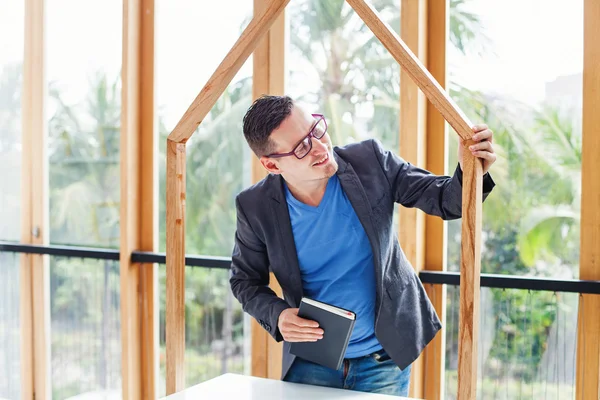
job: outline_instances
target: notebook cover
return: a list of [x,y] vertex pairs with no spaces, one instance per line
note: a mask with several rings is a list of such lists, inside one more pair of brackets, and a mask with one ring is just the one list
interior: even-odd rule
[[[324,332],[323,338],[314,342],[292,342],[290,345],[290,353],[307,360],[335,370],[341,368],[344,357],[351,335],[355,322],[355,318],[351,319],[338,315],[328,310],[325,310],[302,301],[299,308],[298,316],[307,319],[317,321]],[[353,315],[352,311],[343,310]]]

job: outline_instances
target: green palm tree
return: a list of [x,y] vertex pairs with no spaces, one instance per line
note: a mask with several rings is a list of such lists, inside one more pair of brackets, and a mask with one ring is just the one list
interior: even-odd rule
[[[50,197],[51,239],[52,243],[61,243],[107,247],[117,247],[119,242],[119,192],[120,78],[109,81],[105,74],[100,72],[90,82],[89,97],[82,104],[66,104],[59,87],[51,83],[49,94],[55,111],[49,122]],[[103,262],[103,277],[100,284],[97,280],[98,276],[90,272],[99,267],[94,263],[85,263],[82,267],[78,260],[53,259],[51,271],[51,300],[53,323],[65,322],[80,327],[89,322],[100,328],[99,360],[85,361],[98,363],[88,370],[95,371],[95,387],[105,389],[116,383],[109,380],[110,363],[112,342],[118,339],[112,315],[118,315],[118,304],[111,300],[119,294],[118,264],[107,261]],[[70,344],[58,339],[52,343],[57,361],[70,352]],[[57,397],[66,397],[70,384],[66,387],[57,386],[53,389]],[[95,334],[85,330],[77,333],[79,337]],[[101,310],[96,309],[94,299],[100,298]],[[79,267],[74,274],[74,262]],[[88,388],[78,386],[78,391]]]
[[535,113],[535,128],[530,149],[545,172],[536,182],[535,191],[544,200],[536,207],[532,208],[524,217],[521,223],[518,243],[521,257],[526,265],[533,265],[535,261],[542,259],[572,266],[578,265],[581,183],[581,131],[577,126],[577,119],[558,108],[548,106]]
[[[375,137],[391,148],[398,148],[399,115],[399,88],[400,70],[397,63],[349,5],[344,0],[304,0],[290,4],[291,43],[299,64],[292,63],[291,79],[303,82],[307,74],[312,78],[320,79],[321,84],[316,90],[305,93],[299,100],[315,103],[329,118],[330,131],[335,143],[342,145],[350,141],[362,139],[357,124],[364,124],[371,137]],[[452,44],[464,53],[478,49],[483,39],[480,19],[474,14],[464,10],[465,0],[452,0],[450,7],[450,39]],[[392,0],[378,0],[371,2],[390,26],[398,32],[400,28],[400,17],[399,2]],[[373,109],[373,118],[363,122],[355,120],[356,113],[366,107]]]

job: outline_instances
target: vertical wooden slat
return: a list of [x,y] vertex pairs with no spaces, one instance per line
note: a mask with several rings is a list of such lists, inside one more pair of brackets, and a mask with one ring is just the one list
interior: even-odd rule
[[131,262],[131,252],[135,250],[155,251],[157,238],[156,187],[157,173],[155,156],[156,152],[154,108],[154,0],[125,0],[123,11],[123,44],[121,142],[121,173],[120,260],[123,398],[156,398],[157,354],[157,337],[155,324],[157,320],[156,265],[142,265]]
[[[285,52],[285,12],[282,12],[273,24],[267,35],[260,41],[253,54],[253,100],[264,94],[283,95],[285,88],[285,62],[284,58]],[[281,373],[282,344],[275,341],[268,334],[253,318],[251,324],[252,345],[251,355],[252,359],[251,366],[251,375],[259,377],[266,377],[279,380]],[[267,172],[254,155],[252,161],[252,182],[256,183],[265,177]],[[255,15],[265,11],[270,1],[266,0],[254,0],[254,11]],[[270,286],[278,295],[282,296],[281,288],[272,273],[270,279]]]
[[[582,156],[582,179],[580,237],[580,279],[589,280],[600,280],[600,180],[597,175],[600,168],[600,135],[598,129],[600,125],[600,58],[600,3],[596,0],[584,0],[584,44],[583,89]],[[576,383],[576,399],[600,399],[600,299],[599,295],[584,294],[580,300],[579,313],[577,378]]]
[[122,392],[125,399],[142,399],[141,374],[142,365],[141,360],[141,316],[140,303],[138,297],[138,289],[140,285],[139,265],[131,262],[131,252],[139,247],[140,237],[139,233],[140,217],[139,207],[141,199],[140,192],[140,74],[141,0],[127,0],[123,2],[122,97],[120,149],[120,291],[122,354]]
[[[137,206],[140,211],[139,222],[139,250],[148,251],[156,251],[158,247],[158,167],[157,120],[155,113],[155,101],[154,90],[155,86],[154,59],[155,42],[154,38],[155,0],[141,0],[141,29],[140,86],[139,90],[140,102],[140,129],[138,167],[138,171],[140,182],[140,196]],[[158,334],[159,311],[158,298],[158,264],[141,264],[140,269],[141,335],[141,375],[142,399],[155,399],[158,395],[158,382],[159,366],[158,353],[159,349]]]
[[[461,249],[461,271],[460,294],[459,327],[458,390],[458,399],[476,399],[477,377],[477,352],[479,324],[480,273],[481,257],[482,195],[482,165],[481,160],[473,156],[466,150],[463,159],[463,191]],[[467,143],[474,144],[473,140]]]
[[[415,165],[426,167],[425,151],[426,137],[426,113],[427,103],[424,95],[406,72],[401,69],[400,82],[400,123],[399,154],[406,160]],[[400,12],[401,19],[400,26],[402,39],[418,58],[426,65],[427,31],[427,0],[402,0]],[[424,268],[425,242],[425,213],[415,208],[408,208],[400,207],[399,212],[399,239],[402,248],[417,273]],[[427,354],[423,353],[412,365],[410,391],[410,397],[422,398],[424,393],[425,367],[424,359]]]
[[[21,241],[28,244],[49,245],[48,201],[48,174],[46,117],[44,108],[46,92],[44,33],[45,9],[43,0],[25,0],[25,46],[23,67],[22,126],[23,141],[22,186],[22,226]],[[23,255],[21,259],[21,304],[22,342],[21,346],[22,364],[21,370],[22,382],[22,399],[51,399],[50,364],[50,343],[49,260],[47,255]]]
[[[442,285],[427,285],[426,290],[443,325],[443,329],[425,350],[425,372],[424,399],[442,399],[444,392],[445,341],[446,301],[446,287]],[[428,0],[427,16],[427,68],[442,87],[446,88],[446,47],[448,35],[448,0]],[[428,101],[427,111],[426,169],[438,175],[446,174],[446,149],[447,145],[446,132],[446,123],[442,116],[436,111],[432,103]],[[425,234],[426,248],[424,265],[430,270],[442,271],[446,269],[446,234],[447,224],[439,218],[427,215],[425,219]]]
[[167,237],[166,260],[167,264],[166,297],[166,394],[169,395],[185,389],[185,371],[184,364],[185,342],[185,225],[186,144],[182,143],[177,143],[167,139],[167,185],[166,189]]

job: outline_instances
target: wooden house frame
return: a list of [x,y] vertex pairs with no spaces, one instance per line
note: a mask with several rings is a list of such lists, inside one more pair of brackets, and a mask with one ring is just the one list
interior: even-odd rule
[[[167,318],[166,322],[167,360],[167,394],[185,389],[184,372],[185,330],[185,206],[186,144],[236,74],[287,5],[290,0],[273,0],[257,13],[180,120],[167,139],[167,253]],[[482,212],[482,162],[466,151],[463,161],[463,196],[459,341],[459,399],[475,399],[477,380],[477,349],[479,314],[479,291]],[[364,0],[346,0],[401,66],[467,145],[472,143],[472,124],[416,56],[389,26],[382,21],[376,10]]]

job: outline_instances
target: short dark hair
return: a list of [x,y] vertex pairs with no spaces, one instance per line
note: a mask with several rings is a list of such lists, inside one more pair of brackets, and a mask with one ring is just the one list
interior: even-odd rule
[[292,99],[288,96],[281,96],[263,95],[254,101],[254,102],[247,111],[243,119],[243,132],[249,146],[255,154],[259,157],[268,155],[274,153],[274,146],[270,139],[271,134],[291,113],[294,103]]

